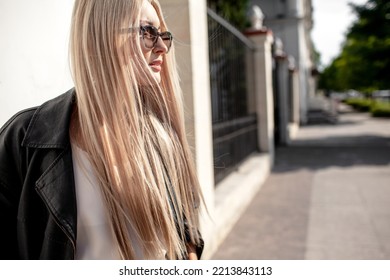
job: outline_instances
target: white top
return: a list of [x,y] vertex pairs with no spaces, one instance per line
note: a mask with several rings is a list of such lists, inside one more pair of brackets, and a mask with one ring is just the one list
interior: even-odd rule
[[[113,231],[110,226],[108,212],[99,186],[98,181],[88,157],[87,153],[72,143],[72,148],[73,164],[77,205],[77,229],[76,252],[75,259],[94,260],[101,259],[110,260],[121,259],[118,250]],[[143,255],[140,249],[139,243],[132,232],[134,232],[129,225],[129,230],[130,238],[134,247],[137,259],[142,259]]]

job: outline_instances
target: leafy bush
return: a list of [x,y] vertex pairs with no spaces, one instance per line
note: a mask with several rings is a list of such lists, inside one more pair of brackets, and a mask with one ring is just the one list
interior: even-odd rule
[[369,99],[355,98],[351,98],[346,100],[346,104],[347,104],[351,106],[355,109],[359,111],[366,112],[370,111],[371,107],[371,106],[373,103],[373,101]]
[[387,103],[383,102],[375,102],[371,107],[371,111],[370,109],[371,114],[375,117],[390,117],[390,102]]
[[364,112],[369,112],[375,117],[390,117],[390,102],[379,101],[371,100],[373,99],[355,98],[350,98],[346,100],[345,99],[345,103],[351,106],[356,110]]

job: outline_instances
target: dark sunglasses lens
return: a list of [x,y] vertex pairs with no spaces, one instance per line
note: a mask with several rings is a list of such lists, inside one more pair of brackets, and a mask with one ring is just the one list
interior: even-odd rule
[[171,40],[171,36],[172,37],[170,33],[169,32],[165,32],[161,34],[161,38],[164,40]]
[[141,32],[144,40],[145,46],[148,48],[153,48],[158,38],[158,31],[155,27],[151,26],[142,26],[141,28]]
[[172,36],[170,32],[163,32],[161,35],[161,37],[166,46],[167,46],[168,50],[170,49],[172,42],[173,37]]
[[154,38],[158,36],[158,31],[155,27],[151,26],[145,26],[143,27],[144,35],[150,38]]
[[167,31],[168,32],[165,32],[159,33],[157,28],[148,25],[146,26],[141,27],[141,30],[145,45],[148,48],[154,48],[158,40],[159,35],[168,49],[170,49],[172,41],[173,38],[171,33]]

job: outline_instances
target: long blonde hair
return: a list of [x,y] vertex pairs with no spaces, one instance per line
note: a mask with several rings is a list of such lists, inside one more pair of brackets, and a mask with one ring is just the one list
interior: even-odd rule
[[[124,259],[135,259],[135,250],[128,233],[128,224],[133,227],[141,244],[144,257],[152,260],[164,249],[168,259],[186,258],[186,234],[195,245],[199,242],[198,223],[198,205],[201,200],[201,193],[189,147],[185,135],[180,85],[176,67],[174,46],[164,58],[160,84],[154,79],[142,54],[138,32],[123,34],[119,31],[125,27],[139,27],[142,0],[76,0],[73,13],[70,49],[72,71],[76,88],[78,130],[83,141],[83,148],[89,155],[92,164],[96,172],[112,223],[112,229],[118,245],[120,256]],[[150,1],[159,16],[162,31],[167,29],[158,0]]]

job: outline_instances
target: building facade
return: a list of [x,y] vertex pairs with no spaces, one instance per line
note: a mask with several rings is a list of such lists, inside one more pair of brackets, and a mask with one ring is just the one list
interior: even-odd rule
[[275,37],[279,38],[283,44],[284,51],[295,59],[295,65],[299,74],[300,110],[300,123],[307,123],[307,118],[309,99],[315,95],[315,79],[312,75],[312,71],[315,67],[313,57],[313,50],[312,41],[310,35],[313,25],[312,4],[312,0],[251,0],[249,5],[258,5],[264,14],[264,24],[267,28],[271,29]]

